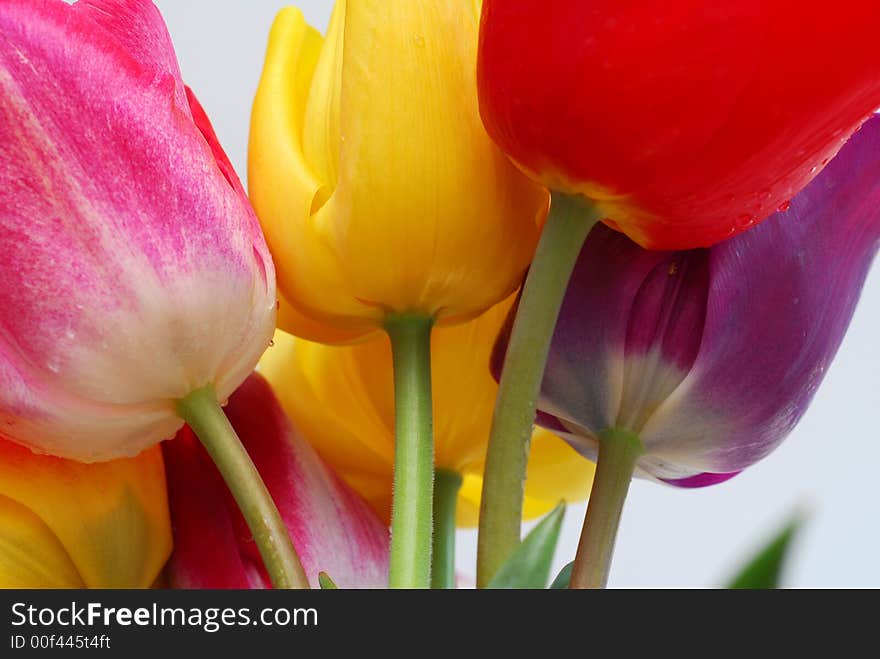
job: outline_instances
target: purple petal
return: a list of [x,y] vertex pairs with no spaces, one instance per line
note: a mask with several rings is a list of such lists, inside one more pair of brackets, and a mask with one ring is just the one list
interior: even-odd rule
[[646,279],[655,268],[662,268],[671,255],[667,252],[651,252],[643,250],[623,235],[599,224],[591,233],[576,264],[560,314],[543,381],[540,409],[559,418],[595,430],[615,426],[623,397],[624,355],[632,305]]
[[805,411],[845,333],[880,240],[880,117],[867,121],[827,167],[791,204],[761,225],[710,250],[671,253],[644,251],[621,235],[600,226],[592,232],[580,256],[563,305],[542,387],[539,422],[560,431],[579,452],[589,457],[596,455],[595,437],[605,428],[624,427],[640,434],[647,450],[638,467],[642,473],[684,487],[712,484],[756,462],[780,443]]
[[687,379],[649,421],[642,436],[665,460],[682,462],[704,471],[725,472],[740,470],[765,456],[782,441],[806,410],[844,336],[880,240],[880,117],[867,121],[816,180],[794,199],[789,209],[748,232],[711,250],[711,281],[707,316],[701,351]]
[[668,484],[687,489],[691,489],[700,488],[722,483],[733,478],[742,472],[736,471],[728,473],[711,473],[705,472],[692,476],[679,479],[662,479]]

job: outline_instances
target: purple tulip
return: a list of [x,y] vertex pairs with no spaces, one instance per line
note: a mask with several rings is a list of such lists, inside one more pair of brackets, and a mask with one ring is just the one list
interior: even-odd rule
[[182,426],[174,401],[210,383],[222,401],[249,375],[272,336],[276,301],[274,269],[256,217],[201,108],[183,84],[168,33],[156,7],[148,0],[82,0],[71,6],[60,0],[1,0],[0,5],[0,395],[0,434],[38,451],[91,462],[132,454],[173,435]]
[[756,228],[710,249],[671,252],[645,251],[624,236],[600,225],[592,232],[580,256],[562,308],[543,381],[538,422],[562,435],[583,455],[596,459],[598,433],[611,427],[636,432],[645,446],[636,473],[684,487],[698,487],[724,481],[770,453],[789,433],[806,410],[844,336],[880,239],[880,118],[874,117],[864,124],[826,169],[784,209]]

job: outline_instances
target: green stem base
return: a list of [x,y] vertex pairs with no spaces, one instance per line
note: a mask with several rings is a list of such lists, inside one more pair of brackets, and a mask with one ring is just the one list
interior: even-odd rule
[[525,284],[508,346],[496,403],[485,468],[478,541],[477,586],[485,588],[519,544],[524,493],[524,481],[537,400],[553,333],[569,279],[586,237],[599,218],[598,210],[584,199],[553,193],[551,209]]
[[600,433],[597,466],[580,541],[573,566],[570,587],[581,589],[597,589],[606,587],[621,515],[625,501],[638,459],[644,449],[638,436],[626,430],[609,429]]
[[433,444],[430,339],[434,319],[409,315],[399,315],[386,319],[385,328],[391,341],[394,367],[395,409],[395,455],[391,531],[391,542],[389,584],[390,588],[429,588],[431,583],[432,520],[433,498]]
[[252,534],[274,588],[309,588],[309,583],[283,521],[261,477],[219,404],[213,387],[209,385],[195,391],[177,402],[176,407],[178,413],[189,425],[198,437],[221,473],[235,500]]
[[434,486],[434,516],[432,580],[431,587],[435,589],[455,589],[455,554],[457,499],[463,480],[460,474],[454,471],[440,468],[436,470]]

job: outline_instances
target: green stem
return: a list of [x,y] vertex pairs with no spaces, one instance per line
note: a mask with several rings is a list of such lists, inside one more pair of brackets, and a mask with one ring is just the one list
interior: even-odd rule
[[600,433],[597,466],[582,532],[572,572],[570,588],[604,588],[607,582],[621,515],[637,461],[644,449],[638,436],[626,430],[609,429]]
[[462,478],[459,473],[446,469],[438,469],[435,474],[434,493],[433,559],[431,587],[435,589],[455,589],[455,562],[456,518],[458,494],[462,484]]
[[430,341],[433,319],[418,316],[398,315],[386,319],[385,328],[391,340],[394,371],[395,405],[395,453],[389,584],[391,588],[429,588],[431,581],[431,561],[433,490],[433,445]]
[[261,477],[219,404],[213,387],[209,385],[191,393],[176,403],[177,412],[189,425],[198,437],[221,473],[247,523],[262,557],[266,569],[275,588],[309,588],[309,584],[286,527]]
[[478,542],[477,585],[484,588],[519,544],[527,458],[539,391],[553,333],[569,279],[586,237],[599,218],[597,209],[582,199],[554,193],[550,212],[525,284],[508,346],[496,403],[485,469]]

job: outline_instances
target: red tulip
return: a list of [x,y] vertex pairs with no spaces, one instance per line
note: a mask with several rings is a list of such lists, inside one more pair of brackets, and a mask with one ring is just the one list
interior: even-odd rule
[[606,222],[650,249],[683,249],[713,245],[759,222],[787,204],[823,167],[880,102],[880,3],[875,0],[841,0],[833,5],[782,0],[570,0],[484,0],[478,70],[481,113],[489,133],[521,168],[555,191],[583,195],[597,205]]

